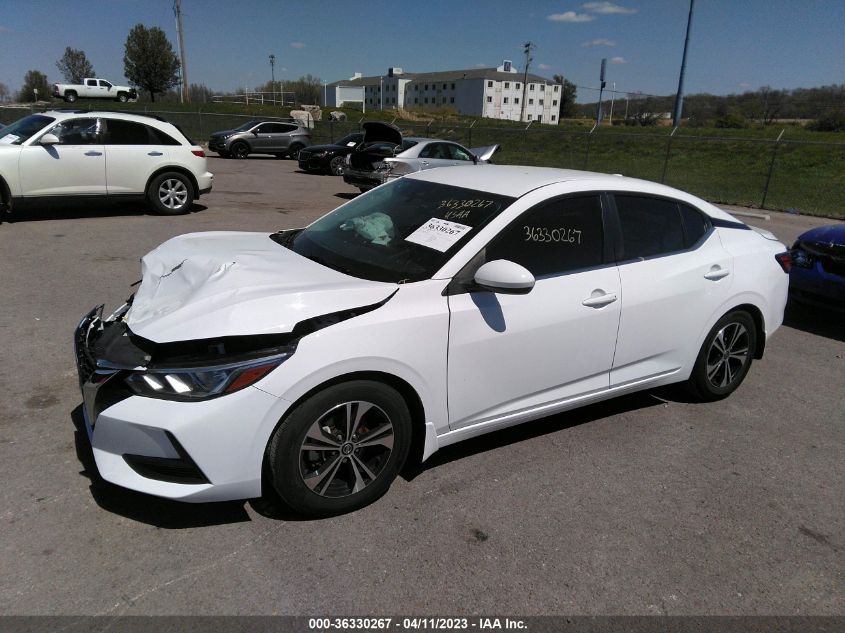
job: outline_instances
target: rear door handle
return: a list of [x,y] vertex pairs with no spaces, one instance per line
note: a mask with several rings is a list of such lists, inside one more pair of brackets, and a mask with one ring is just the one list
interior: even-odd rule
[[591,297],[582,301],[582,305],[588,307],[599,308],[614,302],[618,299],[616,293],[605,293],[600,290],[594,290]]
[[729,275],[730,273],[729,269],[722,268],[715,264],[710,270],[710,271],[704,274],[704,278],[710,280],[715,281],[723,278]]
[[428,165],[430,164],[429,161],[423,160],[421,162],[422,165]]
[[102,152],[98,152],[93,150],[89,150],[91,151],[85,152],[86,157],[87,156],[101,156],[102,154]]
[[148,152],[148,155],[151,156],[161,156],[164,154],[161,152],[156,151],[155,151]]

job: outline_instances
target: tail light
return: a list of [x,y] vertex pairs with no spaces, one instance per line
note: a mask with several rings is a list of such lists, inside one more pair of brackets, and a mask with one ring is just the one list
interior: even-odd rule
[[792,258],[790,252],[786,251],[775,255],[775,258],[785,273],[789,273],[791,269],[792,265]]
[[199,157],[205,157],[206,155],[203,150],[191,150],[191,153],[196,156]]

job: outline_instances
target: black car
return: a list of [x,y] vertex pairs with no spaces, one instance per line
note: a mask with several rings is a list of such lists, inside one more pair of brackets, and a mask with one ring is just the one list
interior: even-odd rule
[[345,157],[353,151],[364,139],[364,133],[351,133],[331,144],[314,146],[300,150],[298,157],[299,168],[306,171],[314,171],[327,172],[334,175],[342,175],[344,170]]

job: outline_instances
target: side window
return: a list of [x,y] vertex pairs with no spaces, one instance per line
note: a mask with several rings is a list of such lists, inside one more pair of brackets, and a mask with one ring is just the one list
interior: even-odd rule
[[257,128],[253,129],[253,132],[260,134],[267,134],[272,133],[271,124],[266,123],[258,126]]
[[105,143],[111,145],[147,145],[156,142],[150,136],[148,127],[142,124],[130,121],[115,119],[105,119]]
[[519,219],[504,230],[486,249],[485,261],[501,259],[513,261],[525,267],[536,277],[559,274],[600,265],[603,261],[603,230],[601,204],[598,194],[555,200],[541,205],[524,213]]
[[685,248],[684,233],[677,202],[668,200],[641,196],[617,195],[615,200],[619,215],[622,233],[623,251],[617,259],[624,260],[650,257],[679,251]]
[[277,131],[284,133],[288,132],[292,132],[298,129],[298,125],[288,124],[276,124],[280,130]]
[[94,79],[90,79],[86,80],[86,85],[90,87],[96,87],[97,85],[97,81]]
[[100,135],[99,122],[97,118],[81,118],[62,121],[49,131],[56,135],[59,139],[60,144],[67,145],[84,145],[97,144],[101,143]]
[[112,85],[107,81],[103,80],[99,80],[99,86],[101,87],[110,88]]
[[684,226],[685,242],[685,247],[689,248],[698,242],[707,232],[711,226],[709,219],[703,214],[694,208],[684,204],[679,203],[679,206]]
[[421,150],[419,154],[420,158],[429,158],[431,159],[444,158],[440,143],[430,143]]
[[449,151],[449,158],[453,160],[472,161],[472,157],[469,153],[459,146],[451,144],[446,145]]
[[145,126],[149,134],[151,143],[161,145],[180,145],[182,144],[168,134],[150,126]]

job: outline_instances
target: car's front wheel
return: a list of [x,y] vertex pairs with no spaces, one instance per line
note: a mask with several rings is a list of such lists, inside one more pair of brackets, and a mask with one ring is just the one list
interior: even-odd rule
[[301,514],[314,517],[335,515],[364,507],[385,493],[403,465],[409,450],[411,438],[411,418],[406,402],[396,390],[380,382],[357,380],[331,386],[315,394],[296,407],[277,428],[268,446],[267,456],[274,488],[290,507]]
[[300,143],[294,143],[289,146],[288,156],[292,159],[296,160],[298,156],[299,151],[305,147]]
[[117,97],[117,101],[121,103],[126,103],[128,100],[128,95],[125,93],[119,93]]
[[242,142],[236,142],[231,146],[230,151],[231,155],[235,158],[239,159],[243,159],[247,158],[250,152],[250,148],[246,143]]
[[183,174],[176,172],[166,172],[155,177],[150,183],[147,193],[147,199],[155,211],[161,215],[177,215],[187,213],[191,208],[194,199],[193,186],[189,179]]
[[338,176],[342,176],[344,172],[345,160],[345,156],[336,156],[331,159],[329,166],[329,170],[332,175]]
[[752,317],[746,311],[734,311],[725,315],[716,323],[708,334],[699,353],[687,385],[692,394],[704,401],[714,401],[727,397],[740,385],[746,376],[752,363],[758,335],[756,325]]

